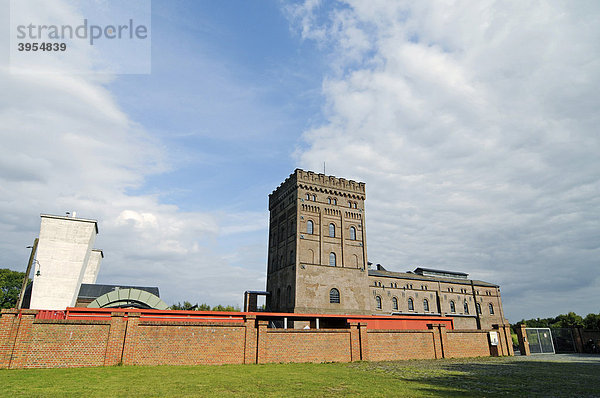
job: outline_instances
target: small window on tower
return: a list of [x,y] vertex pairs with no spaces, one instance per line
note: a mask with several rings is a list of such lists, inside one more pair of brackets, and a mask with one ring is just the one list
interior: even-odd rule
[[356,231],[355,227],[350,227],[350,239],[352,240],[356,240]]
[[336,266],[336,254],[333,252],[331,252],[329,256],[329,265],[332,266]]
[[332,223],[330,223],[329,226],[329,237],[335,237],[335,225]]
[[307,223],[307,234],[313,234],[313,230],[314,226],[313,221],[309,220]]
[[410,311],[414,311],[414,302],[412,298],[409,298],[408,301],[408,310]]
[[340,304],[340,294],[338,289],[334,288],[330,290],[330,303]]
[[398,299],[395,297],[393,297],[392,300],[392,306],[394,310],[398,310]]
[[382,308],[382,300],[380,296],[376,296],[376,309],[381,310]]

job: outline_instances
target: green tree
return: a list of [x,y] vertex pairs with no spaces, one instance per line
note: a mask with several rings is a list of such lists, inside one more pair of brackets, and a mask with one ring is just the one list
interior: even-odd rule
[[16,307],[23,280],[25,276],[24,272],[13,271],[9,269],[0,269],[0,308],[4,309],[9,308],[14,308]]
[[583,318],[575,313],[570,311],[567,315],[560,315],[555,318],[555,322],[551,325],[554,327],[567,328],[579,326],[583,326]]
[[590,313],[583,319],[583,323],[585,328],[588,329],[600,330],[600,313],[596,314]]

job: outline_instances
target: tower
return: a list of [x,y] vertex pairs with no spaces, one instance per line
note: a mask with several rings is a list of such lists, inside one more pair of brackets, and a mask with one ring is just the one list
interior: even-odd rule
[[39,243],[37,248],[35,273],[33,279],[30,308],[34,309],[55,310],[61,310],[75,305],[78,293],[91,258],[93,263],[90,271],[89,280],[95,280],[99,267],[101,257],[99,252],[92,251],[98,230],[97,221],[79,218],[42,214],[39,238]]
[[270,213],[267,276],[267,290],[271,293],[267,301],[267,310],[272,311],[304,313],[370,314],[367,262],[366,233],[364,203],[366,196],[364,183],[297,169],[269,196],[269,209]]

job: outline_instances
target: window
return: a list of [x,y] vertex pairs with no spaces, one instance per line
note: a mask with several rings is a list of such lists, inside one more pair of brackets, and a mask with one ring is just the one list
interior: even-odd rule
[[355,227],[350,227],[350,239],[352,240],[356,240],[356,231]]
[[450,301],[450,311],[451,313],[455,313],[456,311],[455,305],[454,301]]
[[290,226],[290,235],[293,235],[295,232],[295,222],[293,221],[291,221]]
[[467,301],[465,301],[464,304],[464,312],[465,314],[469,314],[469,309]]
[[329,237],[335,237],[335,225],[332,223],[330,223],[329,226]]
[[353,208],[356,209],[357,209],[357,205],[356,201],[353,205]]
[[429,304],[427,299],[425,299],[424,298],[423,303],[424,312],[428,312],[429,310]]
[[349,201],[349,207],[352,208],[352,203],[353,202]]
[[330,298],[330,303],[334,303],[339,304],[340,302],[340,294],[338,289],[334,288],[332,289],[331,289],[329,294]]
[[490,302],[489,307],[490,316],[491,315],[495,314],[494,313],[493,303],[492,305]]
[[310,194],[307,193],[306,196],[306,200],[310,201]]
[[329,265],[332,266],[336,266],[336,254],[333,252],[331,252],[329,256]]
[[295,263],[294,250],[291,250],[289,254],[289,262],[290,264],[294,264]]
[[284,257],[282,254],[280,257],[279,268],[283,267],[284,265]]
[[314,226],[313,221],[309,220],[307,223],[307,229],[306,227],[307,234],[313,234],[313,232]]
[[392,300],[392,305],[394,310],[398,310],[398,301],[396,297],[393,297]]
[[409,298],[408,301],[408,310],[410,311],[414,311],[414,303],[412,298]]
[[476,310],[477,314],[481,314],[482,313],[480,303],[476,303]]
[[382,300],[380,296],[377,296],[375,297],[376,301],[376,309],[381,310],[382,308]]
[[332,199],[330,198],[326,199],[328,200],[328,204],[332,204]]
[[312,201],[316,201],[316,195],[312,195]]
[[333,204],[336,205],[337,205],[337,200],[335,197],[333,200]]

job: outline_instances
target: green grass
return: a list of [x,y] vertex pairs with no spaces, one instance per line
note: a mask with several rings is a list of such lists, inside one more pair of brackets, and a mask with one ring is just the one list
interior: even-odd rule
[[246,396],[251,397],[280,396],[293,397],[362,395],[372,397],[405,396],[425,396],[436,397],[461,396],[600,396],[600,362],[556,362],[524,361],[517,358],[477,358],[479,359],[407,361],[340,364],[288,364],[175,367],[164,366],[150,367],[121,367],[25,370],[0,370],[0,382],[3,396],[78,396],[91,397],[140,396]]

